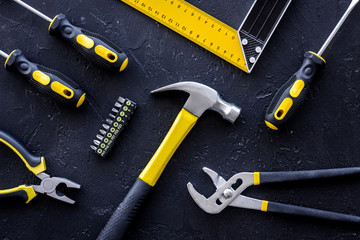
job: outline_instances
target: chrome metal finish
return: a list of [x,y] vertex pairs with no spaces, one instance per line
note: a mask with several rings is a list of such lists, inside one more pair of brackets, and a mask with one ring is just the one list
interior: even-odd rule
[[120,107],[123,105],[118,102],[116,102],[114,106],[118,108],[122,108]]
[[1,56],[7,59],[9,56],[9,55],[4,52],[0,50],[0,56]]
[[[194,186],[190,182],[187,184],[188,190],[193,199],[197,204],[201,208],[206,212],[211,214],[215,214],[220,212],[234,201],[234,199],[238,197],[246,189],[250,186],[254,185],[254,173],[249,173],[243,172],[245,173],[240,173],[236,174],[232,177],[220,187],[216,191],[213,195],[208,198],[206,198],[195,190]],[[208,169],[203,169],[208,175],[210,171],[211,177],[215,185],[214,179],[218,180],[220,178],[216,177],[217,173],[212,170],[208,171]],[[238,182],[236,181],[242,181],[241,185],[235,190],[231,187]],[[224,195],[225,191],[228,198]],[[220,200],[220,203],[217,201]],[[260,207],[261,210],[261,204]]]
[[118,100],[122,105],[125,101],[125,99],[121,97],[119,97]]
[[107,130],[111,127],[110,126],[106,124],[102,124],[103,128]]
[[51,177],[47,174],[45,173],[41,173],[35,176],[39,177],[42,180],[40,185],[31,185],[35,191],[36,192],[40,193],[45,194],[58,200],[72,204],[76,203],[75,202],[75,201],[69,198],[62,193],[61,193],[56,190],[57,186],[61,184],[65,184],[67,186],[65,187],[78,189],[82,186],[70,180],[64,178],[56,177]]
[[352,1],[350,4],[350,5],[342,17],[339,21],[330,35],[321,48],[318,52],[318,55],[322,56],[322,55],[330,43],[333,39],[335,35],[336,35],[338,31],[349,15],[356,5],[357,3],[358,5],[359,0],[352,0]]
[[20,0],[12,0],[15,2],[32,12],[42,18],[50,23],[52,22],[52,19],[45,15],[39,11],[32,7]]
[[193,82],[180,82],[178,83],[172,84],[152,91],[151,93],[155,93],[167,91],[172,90],[177,90],[184,91],[190,94],[188,99],[184,106],[184,110],[185,109],[199,118],[207,109],[213,110],[221,114],[223,118],[233,123],[236,120],[240,113],[241,109],[236,106],[221,99],[218,93],[213,89],[205,85],[199,83]]

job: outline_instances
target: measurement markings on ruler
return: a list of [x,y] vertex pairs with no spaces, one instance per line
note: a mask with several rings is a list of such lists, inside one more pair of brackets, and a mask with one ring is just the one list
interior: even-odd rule
[[120,0],[145,14],[162,24],[166,26],[185,37],[227,61],[246,72],[248,72],[245,61],[243,52],[240,43],[237,31],[213,17],[188,3],[181,0]]

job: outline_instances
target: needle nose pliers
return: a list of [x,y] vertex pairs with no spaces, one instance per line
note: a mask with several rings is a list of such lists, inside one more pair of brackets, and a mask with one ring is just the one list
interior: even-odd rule
[[189,193],[198,206],[208,213],[213,214],[219,213],[228,206],[238,207],[240,208],[287,214],[304,216],[332,220],[356,223],[360,224],[360,217],[351,215],[315,209],[279,203],[256,199],[242,195],[242,192],[246,190],[248,187],[265,183],[271,183],[288,182],[300,180],[323,179],[333,177],[349,176],[351,175],[360,174],[360,167],[318,170],[300,171],[284,172],[247,172],[237,173],[227,181],[214,171],[204,166],[203,171],[209,175],[217,189],[213,195],[207,198],[197,192],[190,182],[187,185]]
[[16,153],[25,164],[28,169],[38,177],[41,181],[40,185],[21,185],[17,187],[9,189],[4,190],[0,190],[0,199],[15,198],[19,198],[28,203],[39,193],[45,194],[51,197],[67,203],[73,204],[76,202],[69,198],[62,193],[56,190],[59,184],[65,184],[67,187],[79,189],[80,185],[76,183],[65,178],[56,177],[52,177],[46,173],[45,174],[46,169],[45,158],[36,156],[31,153],[17,140],[9,134],[5,132],[0,130],[0,141],[7,146]]

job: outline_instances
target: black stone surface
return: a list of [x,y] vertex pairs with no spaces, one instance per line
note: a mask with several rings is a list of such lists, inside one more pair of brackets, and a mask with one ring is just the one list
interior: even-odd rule
[[[194,81],[206,84],[217,90],[226,101],[233,102],[244,109],[234,126],[223,120],[219,114],[209,111],[205,113],[174,155],[151,195],[145,208],[128,234],[128,239],[360,239],[359,225],[355,225],[233,208],[229,207],[220,214],[210,215],[201,210],[193,201],[187,192],[186,183],[191,181],[199,191],[209,197],[215,188],[201,168],[206,166],[218,172],[226,179],[240,171],[286,171],[360,166],[360,104],[359,65],[360,7],[356,8],[337,36],[334,43],[325,54],[328,65],[313,85],[305,106],[285,128],[277,133],[267,129],[263,121],[266,108],[275,92],[301,64],[305,50],[318,50],[346,9],[351,0],[293,1],[253,72],[250,76],[118,0],[98,1],[93,0],[27,1],[51,17],[63,12],[73,24],[104,35],[124,49],[130,60],[127,70],[121,73],[108,72],[88,63],[64,42],[48,35],[46,22],[9,0],[0,0],[0,49],[9,52],[17,48],[22,50],[28,59],[58,70],[71,77],[87,92],[89,101],[80,110],[73,110],[40,93],[25,80],[4,69],[0,69],[0,128],[10,133],[22,141],[35,153],[46,156],[48,171],[52,176],[66,177],[83,185],[81,190],[65,192],[77,201],[74,206],[40,195],[27,205],[12,202],[0,204],[0,239],[95,239],[161,142],[188,96],[183,93],[173,92],[151,96],[149,91],[179,81]],[[356,215],[360,215],[360,181],[358,177],[254,187],[245,192],[247,196]],[[138,103],[138,109],[106,161],[91,152],[89,147],[101,124],[119,95],[130,98]],[[25,183],[31,184],[40,182],[25,167],[18,157],[3,145],[0,145],[0,177],[2,190]],[[201,1],[190,0],[193,4],[235,28],[239,25],[253,1]]]

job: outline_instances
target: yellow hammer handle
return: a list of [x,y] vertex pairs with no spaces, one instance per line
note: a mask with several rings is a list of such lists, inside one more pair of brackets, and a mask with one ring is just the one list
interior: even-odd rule
[[182,109],[175,120],[171,128],[158,149],[154,155],[140,175],[139,178],[143,181],[152,186],[154,186],[162,173],[173,154],[195,124],[198,118],[198,117],[186,110]]

